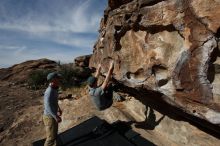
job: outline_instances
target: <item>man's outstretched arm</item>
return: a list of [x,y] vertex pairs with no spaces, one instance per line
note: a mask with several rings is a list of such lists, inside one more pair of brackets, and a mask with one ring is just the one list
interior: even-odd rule
[[99,64],[95,75],[95,78],[98,78],[100,74],[101,68],[101,64]]
[[101,87],[104,91],[107,86],[113,72],[114,67],[114,63],[113,60],[110,64],[110,66],[106,77]]

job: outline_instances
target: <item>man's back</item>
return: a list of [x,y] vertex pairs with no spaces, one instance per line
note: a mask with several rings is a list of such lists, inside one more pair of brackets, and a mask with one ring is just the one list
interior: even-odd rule
[[56,118],[56,114],[58,109],[58,93],[57,89],[55,89],[50,86],[49,85],[44,94],[44,115],[49,115],[53,117],[55,116]]
[[103,110],[109,107],[112,103],[112,98],[106,94],[106,93],[101,87],[93,88],[89,87],[89,94],[91,97],[93,103],[94,103],[98,110]]

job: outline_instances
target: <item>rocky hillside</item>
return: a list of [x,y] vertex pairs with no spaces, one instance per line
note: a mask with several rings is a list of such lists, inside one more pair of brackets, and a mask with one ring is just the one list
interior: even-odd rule
[[54,61],[46,59],[40,59],[38,60],[32,60],[26,61],[22,63],[14,65],[12,67],[0,69],[0,80],[5,81],[9,81],[15,83],[22,83],[26,82],[31,72],[38,70],[56,70],[58,66],[58,64]]
[[175,106],[177,111],[186,117],[197,122],[202,119],[219,127],[220,123],[220,76],[219,72],[220,62],[220,54],[219,50],[220,42],[220,1],[206,0],[109,0],[109,5],[105,12],[100,24],[100,34],[94,48],[94,53],[91,59],[90,66],[94,67],[101,62],[104,66],[103,75],[107,70],[107,65],[110,60],[114,60],[115,64],[114,77],[118,83],[122,84],[124,89],[128,87],[134,89],[135,94],[140,93],[144,95],[139,100],[146,100],[143,98],[155,98],[146,95],[157,95],[158,98],[153,99],[156,103],[165,101],[170,106]]

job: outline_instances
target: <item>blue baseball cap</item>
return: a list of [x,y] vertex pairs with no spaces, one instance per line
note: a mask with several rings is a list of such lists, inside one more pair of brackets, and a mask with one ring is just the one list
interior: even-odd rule
[[90,87],[91,86],[97,81],[97,80],[98,79],[92,76],[90,76],[87,81]]
[[61,74],[60,74],[56,72],[51,72],[53,73],[49,73],[47,76],[47,80],[50,81],[55,78],[61,78],[62,77]]

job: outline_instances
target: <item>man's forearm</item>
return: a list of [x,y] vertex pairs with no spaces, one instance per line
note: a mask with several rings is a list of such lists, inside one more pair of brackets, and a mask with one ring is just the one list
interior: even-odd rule
[[95,77],[98,78],[99,77],[101,68],[98,68],[96,72]]
[[110,68],[104,81],[102,85],[102,88],[105,89],[110,79],[113,72],[113,68]]
[[100,69],[98,69],[95,75],[96,78],[98,78],[100,74]]
[[96,72],[95,77],[98,78],[100,74],[101,69],[101,65],[99,64]]
[[110,79],[113,72],[113,69],[110,69],[107,74],[106,81],[108,82]]

